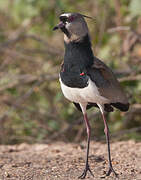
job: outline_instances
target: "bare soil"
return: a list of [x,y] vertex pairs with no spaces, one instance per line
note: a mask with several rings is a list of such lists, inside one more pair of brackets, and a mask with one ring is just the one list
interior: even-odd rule
[[[84,167],[85,157],[85,142],[80,145],[78,144],[67,143],[59,142],[49,144],[37,144],[31,145],[27,144],[13,145],[0,145],[0,180],[77,180],[79,175],[81,175]],[[99,180],[103,179],[110,180],[118,179],[121,180],[141,180],[141,143],[137,143],[133,141],[129,141],[123,142],[116,142],[111,144],[112,161],[115,171],[119,174],[119,178],[114,178],[113,174],[109,177],[105,177],[105,174],[108,168],[107,155],[107,148],[106,144],[95,142],[91,142],[90,153],[90,161],[89,161],[91,169],[94,174],[94,178],[88,173],[86,179],[93,180]]]

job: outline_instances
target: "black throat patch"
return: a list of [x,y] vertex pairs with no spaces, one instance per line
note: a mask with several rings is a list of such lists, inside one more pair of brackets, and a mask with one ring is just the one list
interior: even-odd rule
[[94,57],[91,47],[91,43],[88,34],[83,38],[83,40],[79,42],[75,42],[65,43],[65,50],[64,63],[61,70],[60,75],[62,82],[66,85],[70,87],[77,88],[83,88],[87,86],[88,86],[88,82],[87,69],[91,67],[93,63]]
[[65,26],[61,28],[62,31],[65,35],[66,33],[66,35],[69,39],[71,36],[71,35],[68,30],[67,30]]

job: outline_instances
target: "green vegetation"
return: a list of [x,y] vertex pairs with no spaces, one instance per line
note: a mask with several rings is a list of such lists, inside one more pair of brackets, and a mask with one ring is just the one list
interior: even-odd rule
[[[107,115],[109,125],[112,133],[117,133],[116,137],[121,139],[126,138],[134,138],[140,141],[141,137],[140,131],[141,129],[141,53],[141,5],[140,0],[98,0],[91,0],[87,1],[83,0],[74,1],[60,0],[1,0],[0,3],[0,59],[0,113],[0,143],[9,144],[20,143],[25,141],[30,143],[39,142],[46,142],[52,140],[64,140],[79,141],[84,138],[85,130],[81,113],[76,110],[72,104],[71,104],[63,97],[58,80],[59,66],[63,59],[63,38],[62,33],[51,31],[58,21],[58,16],[63,12],[70,12],[74,11],[94,17],[96,21],[87,20],[92,39],[93,48],[96,56],[100,58],[113,69],[127,93],[131,104],[131,107],[128,113],[123,113],[116,111]],[[103,134],[103,122],[96,108],[89,111],[90,120],[92,125],[92,137],[100,138]],[[130,128],[130,132],[126,131],[120,137],[120,132]]]

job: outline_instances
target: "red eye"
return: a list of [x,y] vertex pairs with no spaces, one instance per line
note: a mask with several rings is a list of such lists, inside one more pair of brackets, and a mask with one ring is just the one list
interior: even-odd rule
[[71,22],[76,18],[74,16],[70,16],[68,19],[69,22]]

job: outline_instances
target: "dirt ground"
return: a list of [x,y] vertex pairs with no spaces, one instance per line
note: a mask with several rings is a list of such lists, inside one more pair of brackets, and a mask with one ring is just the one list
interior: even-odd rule
[[[0,180],[77,180],[79,175],[81,174],[84,167],[85,153],[85,142],[81,144],[75,144],[58,142],[51,144],[38,144],[30,145],[26,144],[14,145],[7,145],[9,146],[1,145],[0,148]],[[110,177],[103,178],[105,177],[105,173],[108,168],[107,155],[107,148],[106,144],[95,142],[91,142],[90,159],[90,165],[92,170],[94,174],[94,179],[88,172],[87,179],[92,180],[102,180],[100,179],[112,180],[116,179],[123,180],[141,180],[141,143],[137,143],[133,141],[129,141],[121,142],[116,142],[111,144],[112,158],[112,162],[114,167],[116,171],[119,175],[119,178],[115,178],[112,174]]]

